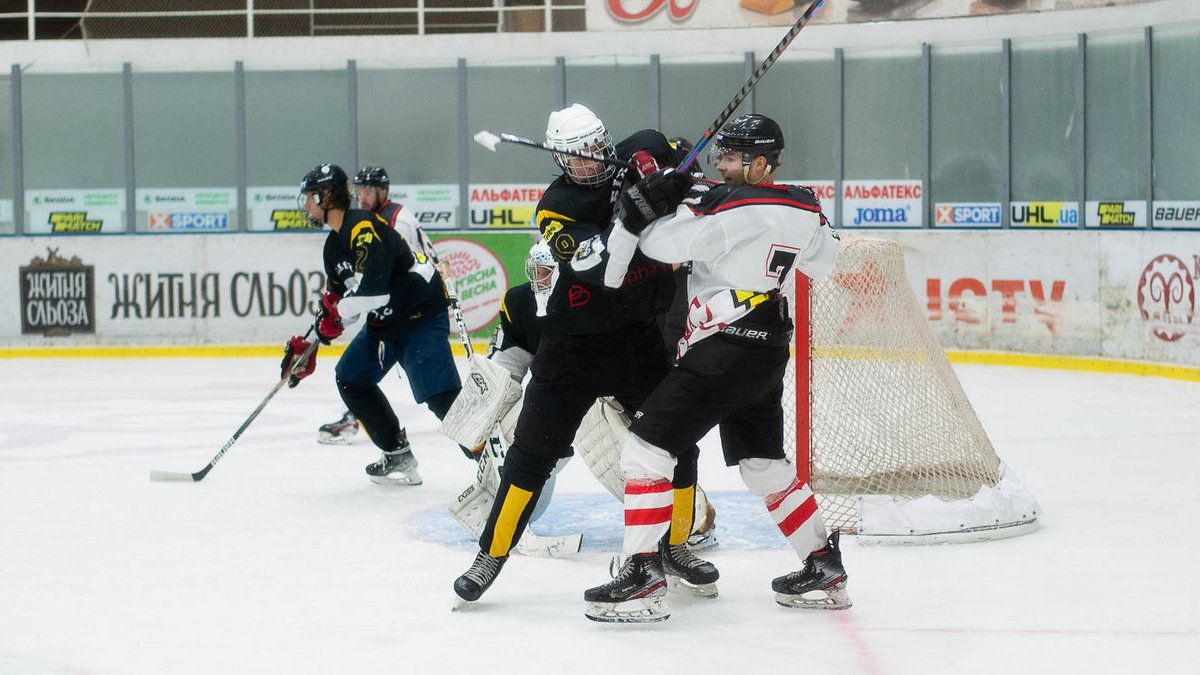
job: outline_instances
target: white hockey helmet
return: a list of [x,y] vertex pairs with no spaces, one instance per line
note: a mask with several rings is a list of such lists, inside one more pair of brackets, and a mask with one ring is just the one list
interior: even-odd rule
[[558,264],[548,244],[544,240],[540,240],[530,248],[525,265],[525,273],[535,292],[543,293],[551,290],[553,283],[553,274]]
[[[577,103],[553,112],[549,116],[546,133],[546,142],[551,148],[581,152],[597,156],[613,157],[613,142],[602,121],[587,107]],[[556,163],[573,182],[587,186],[601,185],[613,176],[615,170],[614,166],[594,161],[553,152]]]

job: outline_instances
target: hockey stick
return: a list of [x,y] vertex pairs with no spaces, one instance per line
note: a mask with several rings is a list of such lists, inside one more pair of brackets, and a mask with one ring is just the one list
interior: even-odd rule
[[455,280],[449,275],[449,264],[443,265],[437,263],[443,278],[448,300],[455,320],[458,333],[465,351],[466,358],[470,361],[474,358],[474,351],[461,309],[461,303],[457,293]]
[[506,133],[495,134],[483,129],[474,136],[474,140],[491,151],[496,152],[498,145],[502,142],[517,144],[559,154],[567,155],[600,162],[620,168],[635,169],[634,165],[614,158],[593,155],[577,151],[553,148],[547,144],[541,143],[525,138]]
[[[255,409],[205,467],[198,472],[192,473],[150,470],[150,481],[184,481],[199,482],[208,474],[251,424],[294,373],[313,355],[317,348],[318,340],[313,341],[299,358],[293,361],[291,368],[279,380]],[[305,334],[305,340],[315,329],[315,323]]]
[[684,173],[703,149],[707,146],[713,136],[746,98],[766,72],[778,59],[808,22],[814,14],[823,4],[824,0],[815,0],[794,24],[772,51],[755,70],[733,98],[704,132],[702,137],[696,142],[692,150],[677,167],[678,173]]
[[[699,154],[709,143],[715,134],[750,93],[768,70],[777,60],[822,5],[825,0],[815,0],[792,26],[783,38],[763,61],[754,70],[747,80],[705,131],[702,136],[676,168],[680,174],[686,173]],[[609,257],[604,276],[604,285],[610,288],[620,288],[638,244],[638,236],[627,231],[618,215],[614,220],[614,226],[607,241]]]

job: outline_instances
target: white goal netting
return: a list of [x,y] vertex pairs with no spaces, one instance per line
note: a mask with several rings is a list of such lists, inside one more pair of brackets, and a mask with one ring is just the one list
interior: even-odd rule
[[793,358],[785,386],[785,436],[793,453],[799,448],[798,469],[803,477],[807,469],[828,527],[858,534],[861,541],[916,543],[987,539],[1019,534],[1036,527],[1038,504],[997,456],[906,279],[902,249],[896,242],[868,239],[844,239],[837,268],[831,276],[813,284],[798,274],[796,297],[809,296],[808,311],[792,303],[797,325],[795,354],[810,353],[807,362]]

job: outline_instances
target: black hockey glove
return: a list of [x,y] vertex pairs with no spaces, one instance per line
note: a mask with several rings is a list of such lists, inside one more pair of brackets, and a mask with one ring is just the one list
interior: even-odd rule
[[624,191],[619,198],[617,214],[626,230],[635,235],[639,234],[649,223],[673,212],[691,189],[694,179],[688,174],[679,174],[673,167],[654,172]]

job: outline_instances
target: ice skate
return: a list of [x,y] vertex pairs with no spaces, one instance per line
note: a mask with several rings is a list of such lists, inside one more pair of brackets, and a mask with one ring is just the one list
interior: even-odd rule
[[417,470],[418,463],[407,440],[405,430],[401,429],[398,435],[399,446],[394,450],[382,452],[382,458],[378,461],[366,466],[365,471],[373,483],[384,485],[420,485],[422,480]]
[[509,556],[494,557],[483,551],[479,551],[471,567],[453,583],[454,591],[461,600],[455,605],[455,610],[470,602],[475,602],[492,585]]
[[847,574],[842,564],[839,545],[840,531],[834,531],[828,538],[826,547],[810,553],[801,570],[773,579],[772,588],[776,593],[776,603],[786,607],[839,610],[849,608],[852,604],[846,592]]
[[641,623],[665,621],[670,615],[666,600],[667,583],[663,571],[659,553],[641,553],[628,558],[615,574],[612,582],[585,591],[584,598],[587,604],[585,614],[589,619],[600,622],[627,623]]
[[320,426],[318,442],[322,444],[339,445],[351,443],[358,431],[358,425],[356,417],[350,411],[346,411],[340,419]]
[[668,535],[660,541],[659,550],[664,574],[672,581],[672,585],[686,590],[700,597],[711,598],[718,597],[716,582],[719,578],[719,572],[713,564],[694,555],[687,544],[669,545]]

